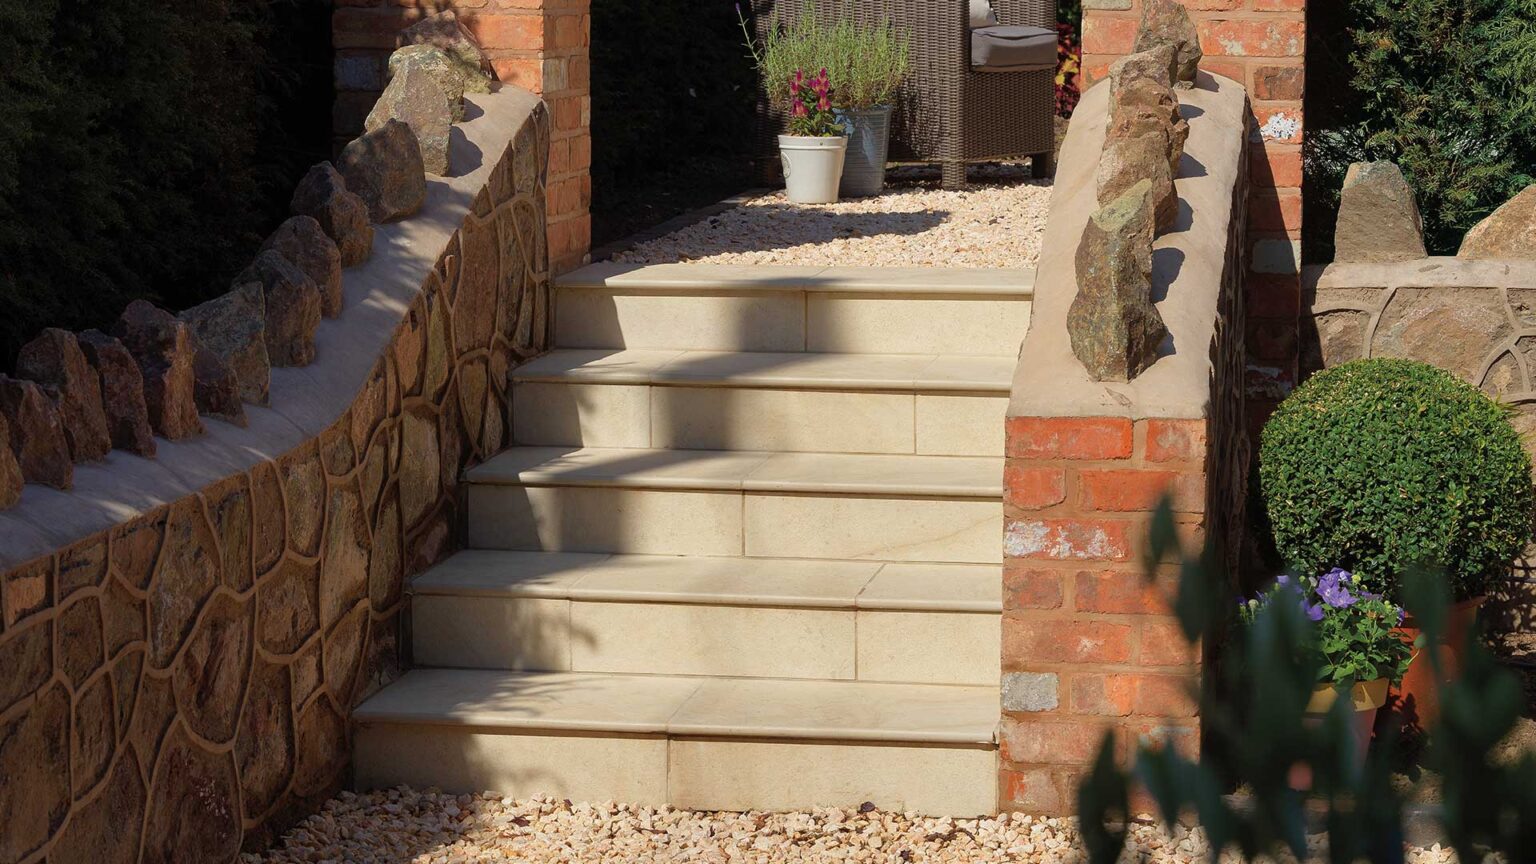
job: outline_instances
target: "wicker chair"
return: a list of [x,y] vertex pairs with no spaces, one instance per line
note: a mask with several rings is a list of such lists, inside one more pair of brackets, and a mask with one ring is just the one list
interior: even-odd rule
[[[972,67],[968,0],[816,0],[817,17],[832,18],[843,13],[864,22],[892,21],[912,34],[911,71],[898,96],[892,134],[892,160],[942,163],[943,186],[951,189],[965,184],[967,162],[1031,156],[1035,177],[1050,176],[1054,171],[1054,69],[1019,71],[978,71]],[[991,0],[1002,24],[1055,29],[1055,0]],[[758,137],[768,172],[777,167],[776,136],[785,127],[782,114],[771,109],[765,96],[760,101]],[[775,0],[754,0],[752,5],[760,37],[774,18]],[[800,12],[803,0],[777,0],[779,15],[787,20]]]

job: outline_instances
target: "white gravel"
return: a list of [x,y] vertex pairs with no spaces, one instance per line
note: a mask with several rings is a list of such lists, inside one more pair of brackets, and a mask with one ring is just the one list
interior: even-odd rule
[[1038,259],[1051,191],[1051,180],[1030,180],[1025,166],[1001,165],[972,168],[972,186],[952,192],[941,189],[935,176],[913,171],[895,171],[883,195],[825,205],[791,205],[781,192],[751,200],[733,209],[614,256],[615,261],[645,264],[684,262],[723,264],[992,267],[1033,267]]
[[[750,864],[796,864],[800,862],[965,862],[1085,862],[1073,820],[1005,814],[989,819],[927,818],[875,810],[822,809],[787,813],[710,813],[609,803],[583,804],[547,797],[518,800],[488,794],[456,796],[401,788],[366,794],[343,793],[293,829],[265,855],[243,855],[245,864],[300,862],[355,862],[359,864],[499,864],[503,862],[557,862],[561,864],[675,862]],[[1132,827],[1130,862],[1204,862],[1207,848],[1201,829],[1176,827],[1171,835],[1144,818]],[[1450,862],[1454,857],[1437,849],[1409,851],[1408,862]]]

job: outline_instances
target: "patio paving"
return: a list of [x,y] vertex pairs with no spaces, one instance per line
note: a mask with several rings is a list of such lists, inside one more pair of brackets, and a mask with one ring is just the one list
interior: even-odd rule
[[[356,862],[360,864],[500,864],[504,862],[594,862],[740,862],[754,864],[798,864],[804,862],[945,862],[949,864],[992,864],[996,862],[1085,862],[1073,820],[1008,814],[986,819],[921,818],[877,810],[833,809],[784,813],[708,813],[607,803],[585,805],[548,797],[516,800],[484,795],[451,795],[400,788],[365,794],[343,793],[289,832],[267,853],[242,856],[244,864],[296,864],[300,862]],[[1202,829],[1177,827],[1171,836],[1145,819],[1133,825],[1126,861],[1191,862],[1208,860]],[[1452,855],[1437,848],[1410,850],[1405,860],[1414,864],[1452,861]],[[1320,845],[1313,845],[1314,858],[1323,853]]]
[[676,263],[876,266],[1033,267],[1038,259],[1051,191],[1051,180],[1030,180],[1028,165],[1006,164],[972,167],[972,184],[962,190],[942,190],[935,172],[917,166],[893,168],[883,195],[825,205],[789,204],[781,191],[754,199],[688,227],[638,245],[615,256],[614,261],[643,264]]

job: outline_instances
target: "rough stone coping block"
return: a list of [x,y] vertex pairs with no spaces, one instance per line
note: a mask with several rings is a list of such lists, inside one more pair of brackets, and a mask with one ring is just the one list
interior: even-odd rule
[[1089,416],[1189,418],[1206,417],[1214,365],[1210,357],[1228,245],[1234,190],[1247,166],[1243,161],[1248,112],[1247,95],[1240,83],[1201,71],[1194,88],[1178,91],[1182,115],[1190,122],[1190,133],[1175,186],[1180,201],[1174,225],[1154,241],[1153,299],[1171,335],[1172,350],[1130,383],[1094,382],[1072,352],[1065,319],[1076,292],[1075,252],[1086,224],[1097,207],[1095,177],[1105,135],[1110,87],[1102,82],[1083,95],[1063,144],[1036,278],[1031,320],[1013,379],[1009,416]]
[[472,550],[465,550],[412,580],[410,593],[423,596],[552,599],[606,602],[881,610],[1000,613],[1002,606],[998,590],[1001,569],[995,565],[880,563],[859,561]]
[[551,447],[513,447],[467,472],[466,479],[471,483],[492,485],[620,487],[624,488],[868,495],[884,497],[947,497],[1001,499],[1003,458],[727,451]]
[[330,427],[353,402],[454,231],[461,227],[475,194],[486,185],[498,158],[537,106],[539,98],[517,87],[503,86],[494,93],[468,96],[467,100],[479,109],[454,138],[454,160],[463,170],[457,178],[429,178],[426,203],[414,218],[377,227],[372,256],[364,263],[343,271],[344,313],[339,319],[321,321],[316,336],[317,361],[308,367],[272,369],[269,407],[247,406],[248,428],[205,417],[207,434],[179,441],[158,440],[158,459],[148,459],[114,450],[105,460],[76,466],[74,488],[69,493],[28,484],[19,505],[0,514],[0,572],[177,500],[288,451]]
[[988,747],[995,743],[1000,703],[996,687],[795,680],[613,675],[596,673],[519,673],[496,670],[417,669],[410,672],[360,705],[353,713],[354,722],[461,726],[529,732],[596,732],[710,737],[928,743]]
[[[1303,272],[1303,285],[1309,289],[1320,290],[1359,288],[1536,288],[1536,260],[1490,260],[1437,256],[1414,260],[1390,262],[1357,262],[1333,263],[1323,267],[1306,267]],[[1322,307],[1317,307],[1312,311],[1328,311]]]
[[805,352],[770,353],[624,349],[563,349],[552,351],[513,371],[513,381],[526,382],[649,385],[654,384],[699,387],[746,387],[766,389],[859,390],[1008,393],[1016,358],[922,354],[825,354]]
[[793,292],[940,295],[970,295],[1030,297],[1037,271],[1027,268],[911,268],[727,265],[675,263],[650,265],[599,262],[565,275],[554,281],[557,288],[625,290],[674,293],[693,292]]

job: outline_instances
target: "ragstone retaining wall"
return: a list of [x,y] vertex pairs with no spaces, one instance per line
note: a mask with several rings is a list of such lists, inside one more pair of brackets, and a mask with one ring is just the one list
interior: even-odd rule
[[255,847],[339,788],[348,771],[350,711],[397,672],[400,662],[399,616],[404,579],[452,551],[458,531],[460,470],[500,450],[509,427],[507,373],[512,364],[545,349],[549,300],[545,208],[551,118],[542,101],[508,86],[493,95],[467,97],[470,118],[453,135],[454,179],[430,178],[427,204],[409,221],[378,226],[371,260],[345,272],[345,313],[320,325],[313,366],[271,370],[271,408],[248,406],[249,429],[209,419],[207,436],[160,445],[156,461],[114,451],[102,462],[79,465],[70,493],[29,485],[18,507],[0,514],[0,862],[228,862],[244,845]]
[[1245,511],[1248,446],[1244,382],[1244,297],[1249,105],[1245,89],[1230,79],[1201,72],[1194,89],[1176,91],[1191,130],[1175,185],[1180,207],[1174,226],[1154,241],[1152,297],[1170,333],[1155,364],[1129,383],[1095,383],[1071,351],[1066,321],[1078,287],[1074,255],[1088,218],[1097,209],[1095,177],[1105,132],[1109,85],[1096,86],[1083,96],[1063,145],[1037,276],[1031,322],[1016,369],[1007,421],[1004,532],[1003,707],[999,802],[1004,809],[1061,814],[1074,812],[1076,784],[1091,764],[1105,730],[1114,730],[1121,755],[1143,739],[1196,749],[1198,724],[1191,688],[1198,683],[1201,658],[1184,641],[1165,601],[1177,572],[1166,567],[1155,586],[1145,581],[1141,559],[1151,511],[1164,493],[1170,494],[1187,548],[1209,537],[1219,559],[1234,571]]

